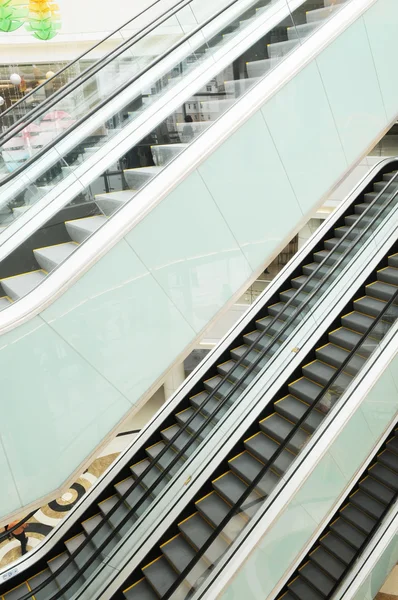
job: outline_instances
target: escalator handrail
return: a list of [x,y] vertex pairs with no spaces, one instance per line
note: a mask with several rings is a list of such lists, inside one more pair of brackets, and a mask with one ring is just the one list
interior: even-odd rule
[[[162,472],[157,480],[145,490],[139,501],[132,507],[118,525],[113,527],[112,533],[98,546],[87,561],[51,599],[55,600],[61,598],[64,592],[72,586],[103,551],[112,539],[127,523],[133,514],[159,484],[165,472],[171,469],[187,448],[201,433],[200,427],[190,438],[189,443],[181,449]],[[116,511],[126,500],[131,493],[141,482],[152,467],[151,463],[125,492],[97,526],[93,530],[86,539],[66,560],[59,569],[35,588],[32,593],[40,591],[60,574],[89,543]],[[288,328],[296,315],[294,314],[286,321],[284,326],[270,344],[261,351],[258,358],[238,380],[228,394],[221,402],[201,427],[205,428],[214,417],[214,416],[225,404],[229,397],[242,383],[245,378],[257,365],[273,345]],[[320,288],[341,263],[350,251],[366,233],[380,215],[394,200],[398,193],[398,189],[387,202],[360,233],[360,234],[341,255],[339,259],[324,278],[320,279],[318,284],[308,296],[306,303],[312,299]],[[332,252],[342,244],[350,234],[352,229],[365,217],[378,200],[398,178],[398,171],[361,215],[357,222],[353,224],[336,245]],[[158,459],[172,446],[174,442],[200,411],[202,407],[198,407],[186,422],[183,427],[165,446],[155,459]],[[234,368],[238,367],[247,355],[255,346],[261,338],[278,318],[279,314],[275,316],[268,329],[264,330],[237,362]],[[312,273],[306,282],[296,291],[297,296],[330,257],[326,257]],[[295,295],[285,304],[284,309],[293,302]],[[20,599],[27,600],[31,599],[31,594],[27,594]],[[207,398],[206,403],[210,398],[211,394],[215,393],[216,387]],[[299,306],[296,312],[301,312],[304,308]],[[229,374],[224,376],[226,380]]]
[[[105,56],[100,59],[93,65],[75,78],[44,102],[30,112],[29,118],[17,124],[10,130],[4,133],[0,140],[2,145],[12,139],[38,118],[44,114],[57,103],[98,73],[101,70],[135,44],[143,39],[151,32],[177,13],[181,9],[189,5],[193,0],[178,0],[177,4],[172,8],[167,10],[154,21],[144,27],[122,43],[116,48],[112,50]],[[22,167],[26,167],[36,155],[34,155],[30,160],[23,163]],[[142,71],[131,80],[131,84],[138,77],[142,77]],[[60,141],[64,137],[62,134],[53,141]],[[124,89],[122,85],[121,87],[116,89],[118,93]],[[73,125],[66,130],[67,133],[73,130]],[[51,143],[44,147],[44,149],[51,149]],[[0,183],[7,182],[7,178],[4,178]],[[154,64],[151,62],[149,68]],[[99,104],[96,109],[102,104]]]
[[[45,86],[82,59],[98,47],[120,31],[125,28],[138,18],[161,2],[163,0],[155,0],[155,2],[137,14],[122,25],[107,35],[98,42],[61,68],[49,78],[42,82],[40,85],[33,89],[26,95],[4,111],[0,113],[0,123],[8,113],[12,111]],[[56,94],[92,68],[100,61],[113,51],[112,50],[102,57],[92,65],[86,69],[72,80],[67,82],[60,90],[57,90]],[[25,118],[23,117],[13,124],[12,128],[16,127]],[[4,133],[0,133],[0,142],[1,144],[4,136],[8,131]]]
[[36,510],[28,514],[11,528],[9,528],[6,524],[7,529],[2,533],[0,535],[0,543],[7,539],[9,536],[11,534],[18,528],[22,525],[26,523],[29,519],[33,517],[36,511]]
[[[5,177],[0,180],[0,186],[4,186],[21,174],[25,169],[35,163],[43,156],[84,123],[88,121],[95,113],[108,104],[135,82],[155,66],[166,58],[214,20],[239,2],[241,0],[232,0],[231,2],[204,22],[187,34],[163,53],[158,56],[130,79],[124,82],[120,87],[116,89],[83,116],[45,146],[27,161]],[[140,37],[134,39],[130,44],[133,45],[142,39],[154,29],[173,16],[180,10],[192,2],[194,0],[181,0],[183,6],[178,8],[174,13],[168,13],[166,16],[162,15],[159,21],[154,25]],[[52,105],[52,97],[50,97],[48,103],[45,108],[38,107],[31,119],[18,127],[18,132],[23,130],[27,126],[38,116],[47,111]],[[131,46],[121,48],[120,45],[114,52],[113,56],[103,62],[97,70],[100,70],[119,55],[117,51],[123,52]],[[79,82],[80,85],[85,82],[85,79]],[[95,70],[90,75],[95,75],[97,71]],[[15,137],[15,131],[11,137]],[[59,101],[57,97],[54,102]]]
[[[364,342],[370,335],[392,305],[398,298],[398,289],[383,308],[383,309],[359,340],[333,375],[329,381],[327,387],[320,392],[314,401],[303,414],[275,453],[266,463],[235,504],[212,533],[200,549],[196,550],[195,556],[180,574],[177,579],[168,591],[162,598],[162,600],[170,600],[173,594],[183,582],[192,569],[203,556],[206,551],[216,540],[222,532],[232,517],[242,512],[241,505],[255,489],[268,470],[286,448],[286,446],[317,405],[327,391],[344,371],[345,368]],[[280,489],[276,497],[271,501],[270,506],[274,504],[283,489]],[[394,193],[394,197],[398,196],[398,191]],[[394,317],[394,322],[396,321],[398,317]]]

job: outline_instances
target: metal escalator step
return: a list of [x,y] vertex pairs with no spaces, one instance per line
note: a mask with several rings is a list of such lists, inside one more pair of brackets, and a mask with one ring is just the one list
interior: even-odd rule
[[349,498],[350,502],[375,519],[380,519],[382,515],[385,510],[385,506],[371,496],[370,496],[360,489],[354,492]]
[[361,214],[365,212],[365,211],[369,209],[369,207],[368,203],[359,203],[354,205],[354,210],[356,214]]
[[363,200],[367,203],[369,204],[373,202],[379,194],[379,192],[366,192],[368,193],[364,194]]
[[80,550],[73,559],[79,569],[85,568],[84,574],[85,580],[100,566],[101,562],[100,558],[98,556],[89,567],[85,569],[87,563],[95,551],[95,546],[90,542],[86,542],[87,538],[84,533],[80,533],[66,541],[65,540],[65,545],[70,555],[74,554],[80,547]]
[[165,556],[161,556],[148,565],[142,568],[142,571],[148,581],[157,594],[161,597],[165,595],[166,593],[177,579],[178,578],[178,574],[172,567],[167,560]]
[[368,473],[371,477],[375,478],[388,487],[394,491],[398,491],[398,475],[394,472],[380,464],[378,462],[369,469]]
[[354,309],[359,312],[368,315],[372,317],[378,317],[380,313],[384,310],[386,306],[386,302],[379,299],[377,299],[367,296],[365,296],[357,300],[354,300]]
[[254,348],[250,350],[250,345],[244,344],[240,346],[231,350],[230,353],[233,359],[237,361],[241,359],[245,354],[245,357],[241,364],[250,365],[260,359],[260,354],[259,350]]
[[393,438],[387,442],[387,445],[388,449],[398,455],[398,436],[395,434]]
[[[366,286],[366,295],[373,297],[378,298],[385,301],[389,301],[394,294],[395,294],[397,290],[396,286],[380,281],[375,282],[371,283]],[[398,303],[398,302],[394,301],[394,304]]]
[[334,344],[350,351],[362,340],[362,336],[356,332],[344,327],[341,327],[333,331],[328,334],[329,341]]
[[[322,262],[327,258],[328,258],[330,254],[330,250],[323,250],[313,253],[313,257],[314,261],[318,263]],[[330,263],[327,264],[332,264],[337,261],[331,257],[330,258]]]
[[287,290],[279,293],[280,300],[285,303],[292,301],[291,305],[297,306],[307,301],[308,294],[304,292],[298,292],[296,288],[291,288]]
[[[274,407],[277,412],[288,419],[295,423],[299,421],[310,407],[310,405],[291,395],[289,395],[274,403]],[[309,433],[313,433],[317,429],[324,419],[325,415],[316,409],[313,409],[301,425],[301,428]]]
[[[195,513],[177,525],[178,527],[188,541],[198,550],[200,549],[209,538],[214,531],[214,529],[199,513]],[[226,552],[229,544],[223,536],[219,536],[208,549],[204,552],[204,558],[210,562],[210,564],[215,564],[220,557]]]
[[330,380],[335,374],[337,372],[337,368],[331,366],[321,362],[320,360],[315,360],[307,364],[302,367],[302,372],[305,377],[323,386],[327,385]]
[[183,426],[188,428],[186,429],[192,433],[197,432],[204,423],[208,423],[204,428],[200,434],[199,439],[203,440],[206,436],[210,434],[214,426],[217,421],[217,417],[212,421],[208,422],[208,418],[200,412],[196,414],[187,427],[186,424],[195,412],[197,410],[193,408],[188,408],[181,412],[176,414],[176,420]]
[[398,286],[398,269],[397,269],[393,267],[389,266],[377,271],[377,278],[378,280],[383,282],[388,283],[391,285]]
[[115,535],[112,526],[108,522],[104,521],[102,514],[97,514],[83,522],[82,526],[88,537],[100,523],[101,525],[100,529],[95,533],[91,539],[92,544],[98,549],[106,540],[107,544],[104,549],[104,553],[108,552],[117,546],[120,539],[120,535]]
[[383,181],[385,181],[387,182],[394,178],[397,173],[397,171],[393,171],[388,173],[383,174]]
[[313,262],[302,266],[302,270],[304,275],[312,276],[318,279],[321,279],[330,272],[330,265],[321,265],[317,262]]
[[344,541],[350,545],[357,550],[362,546],[366,539],[366,535],[361,532],[355,527],[350,524],[342,518],[338,517],[334,522],[329,525],[329,528]]
[[389,266],[396,268],[398,268],[398,253],[395,254],[388,257],[388,262]]
[[[316,357],[320,360],[337,368],[338,368],[349,358],[349,351],[334,344],[329,343],[316,350]],[[351,375],[357,374],[366,362],[365,358],[357,354],[356,353],[345,366],[344,370]]]
[[158,458],[158,455],[162,452],[166,445],[166,442],[161,441],[145,449],[145,450],[148,455],[154,462],[160,470],[164,470],[168,469],[166,474],[170,477],[176,474],[180,470],[184,463],[181,457],[176,461],[171,468],[168,468],[171,463],[175,460],[177,453],[170,447],[162,456]]
[[[26,583],[25,582],[14,588],[7,593],[2,596],[2,600],[3,600],[3,598],[7,600],[18,600],[22,598],[28,594],[30,590]],[[58,591],[58,586],[57,589]]]
[[329,552],[324,548],[322,546],[318,546],[310,555],[310,560],[321,568],[332,577],[336,581],[340,579],[346,569],[346,565]]
[[[227,462],[232,471],[249,484],[252,483],[259,473],[264,468],[264,464],[258,460],[247,451],[245,451]],[[264,496],[264,499],[271,494],[280,481],[280,477],[276,473],[269,469],[257,485],[256,490],[259,494]]]
[[365,513],[355,506],[349,503],[349,504],[339,511],[339,513],[345,520],[349,522],[353,525],[358,529],[367,535],[374,529],[375,525],[377,525],[377,521]]
[[158,482],[154,491],[154,495],[157,495],[163,489],[167,486],[169,479],[163,477],[158,481],[162,473],[162,471],[148,459],[145,459],[129,467],[133,477],[135,481],[140,477],[149,466],[152,466],[148,472],[140,482],[141,486],[145,489],[147,489],[152,486],[155,482]]
[[[196,552],[186,539],[185,539],[181,533],[159,547],[162,552],[176,572],[181,573],[196,556]],[[201,558],[190,572],[187,578],[188,583],[194,585],[197,581],[208,569],[210,565]]]
[[[278,413],[275,413],[260,421],[260,427],[263,432],[280,443],[284,443],[289,434],[295,429],[295,424],[289,421]],[[297,431],[287,444],[287,448],[297,454],[305,445],[310,437],[309,434],[299,427]]]
[[357,214],[354,214],[350,215],[346,215],[344,218],[345,224],[349,227],[350,227],[356,223],[361,217],[361,215]]
[[292,288],[300,289],[304,293],[310,293],[315,287],[319,285],[319,280],[315,279],[311,279],[307,276],[304,275],[293,278],[291,281]]
[[127,496],[124,501],[129,508],[133,510],[135,516],[141,516],[149,507],[152,503],[151,495],[143,500],[144,495],[147,491],[140,484],[136,484],[133,477],[127,477],[126,479],[113,485],[120,497],[127,493]]
[[[285,325],[284,320],[277,320],[273,317],[268,316],[263,318],[256,321],[255,325],[258,330],[262,332],[267,329],[267,334],[263,334],[263,338],[263,342],[258,341],[258,345],[260,342],[263,348],[269,345],[272,340],[274,335],[279,332]],[[264,338],[266,335],[270,337],[270,339]]]
[[[58,592],[59,588],[55,580],[50,581],[52,582],[48,582],[43,590],[36,592],[34,596],[35,600],[45,600]],[[40,585],[51,577],[51,572],[49,568],[47,568],[31,578],[27,580],[30,590],[34,590]],[[7,599],[7,594],[3,596]]]
[[219,495],[225,499],[227,503],[233,506],[239,502],[240,508],[240,513],[251,517],[258,509],[263,498],[262,495],[252,491],[241,504],[241,496],[246,492],[248,485],[234,473],[232,471],[228,471],[216,479],[212,481],[212,485]]
[[325,598],[311,586],[307,583],[305,579],[299,576],[287,585],[290,590],[291,590],[295,597],[301,600],[322,600]]
[[389,505],[394,497],[394,491],[373,477],[367,476],[359,482],[359,488],[386,506]]
[[[67,552],[66,552],[48,561],[48,566],[53,575],[58,571],[60,572],[54,576],[58,585],[62,588],[79,572],[79,569],[75,562],[73,561],[65,567],[61,568],[68,559],[69,557]],[[84,579],[81,575],[78,580],[68,589],[66,593],[71,598],[84,583]]]
[[[194,504],[202,516],[215,528],[221,523],[231,510],[231,505],[226,502],[218,493],[214,491],[204,497]],[[233,518],[229,519],[228,523],[223,529],[223,535],[231,542],[233,542],[243,529],[247,522],[244,516],[240,514],[236,514]]]
[[356,555],[356,551],[348,544],[339,537],[332,532],[328,532],[327,534],[320,539],[320,545],[323,547],[334,556],[341,561],[346,565],[350,564]]
[[316,383],[307,378],[303,377],[290,384],[288,384],[289,392],[296,397],[306,402],[311,405],[318,400],[318,398],[324,390],[323,386]]
[[324,244],[325,250],[333,251],[339,253],[337,254],[341,254],[353,243],[349,240],[343,240],[343,241],[339,238],[331,238],[329,239],[324,241]]
[[188,458],[199,446],[201,442],[198,440],[192,440],[192,435],[188,432],[186,430],[182,429],[180,425],[176,424],[171,426],[166,429],[161,431],[161,434],[164,440],[168,443],[177,435],[177,438],[173,441],[172,446],[177,452],[184,451],[184,457]]
[[283,475],[287,470],[293,461],[295,456],[292,452],[286,449],[283,449],[276,459],[272,459],[280,447],[280,444],[262,432],[260,432],[244,441],[245,448],[258,459],[266,464],[271,461],[270,465],[279,475]]
[[192,397],[188,398],[195,409],[200,408],[202,414],[206,417],[210,417],[215,422],[219,421],[228,411],[231,405],[231,401],[229,400],[223,403],[222,404],[222,400],[214,396],[208,397],[211,395],[207,392],[201,392]]
[[328,596],[332,590],[335,585],[335,581],[330,577],[320,568],[311,561],[308,561],[304,566],[299,569],[300,574],[307,582],[324,596]]
[[[372,317],[367,316],[355,311],[343,316],[341,319],[343,326],[347,327],[357,332],[362,333],[366,333],[373,323],[376,320]],[[372,338],[374,333],[374,328],[372,331]]]
[[236,360],[230,360],[217,366],[218,371],[222,377],[228,376],[228,380],[234,383],[239,382],[243,377],[244,385],[247,385],[257,377],[260,367],[258,366],[254,367],[249,373],[249,367],[241,364],[237,366]]
[[137,519],[132,513],[131,515],[128,506],[124,502],[118,505],[118,507],[110,517],[109,513],[119,502],[119,498],[116,494],[98,504],[102,514],[107,517],[108,520],[112,527],[116,527],[122,522],[124,518],[129,517],[125,525],[119,530],[119,534],[123,536],[127,533],[133,524]]
[[388,449],[384,449],[378,456],[378,461],[380,462],[390,469],[395,472],[398,472],[398,456],[392,452]]
[[298,308],[292,305],[286,306],[286,303],[280,302],[275,304],[268,307],[268,311],[269,315],[273,318],[277,316],[279,320],[284,321],[297,314]]
[[[233,382],[226,380],[221,385],[217,390],[216,396],[220,398],[224,398],[230,393],[234,386]],[[204,381],[204,386],[208,392],[212,392],[214,390],[219,386],[223,379],[220,375],[216,375],[216,376]]]
[[158,600],[158,596],[152,588],[145,578],[142,579],[123,591],[123,594],[127,600]]
[[292,595],[291,592],[287,591],[277,600],[296,600],[297,597]]

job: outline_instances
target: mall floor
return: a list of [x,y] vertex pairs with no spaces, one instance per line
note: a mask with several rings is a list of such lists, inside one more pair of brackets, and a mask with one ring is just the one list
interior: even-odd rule
[[374,600],[398,600],[398,565],[392,571],[390,575],[378,594]]

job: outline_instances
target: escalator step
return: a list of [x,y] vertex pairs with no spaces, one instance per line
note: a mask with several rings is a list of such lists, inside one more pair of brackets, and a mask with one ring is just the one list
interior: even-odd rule
[[[205,425],[206,421],[208,424],[204,428],[200,434],[198,439],[203,439],[210,434],[215,424],[216,420],[208,422],[208,419],[199,411],[192,420],[187,427],[187,430],[193,433],[198,431],[202,425]],[[181,412],[176,414],[176,419],[181,425],[185,427],[187,423],[194,413],[195,413],[196,409],[192,408],[188,408]]]
[[[283,330],[285,323],[283,320],[275,319],[275,317],[268,316],[263,318],[256,321],[255,324],[256,328],[261,332],[267,330],[266,334],[263,334],[263,338],[262,347],[269,345],[272,340],[275,333],[279,333],[282,328]],[[270,335],[270,339],[265,338],[266,335]],[[261,343],[259,340],[259,344]]]
[[[375,319],[371,317],[367,316],[355,311],[343,316],[341,319],[343,326],[351,329],[357,332],[362,333],[366,333],[373,323],[374,323]],[[374,331],[373,329],[372,335]]]
[[391,284],[391,285],[398,286],[398,269],[389,266],[377,271],[377,279],[380,281]]
[[[248,483],[252,482],[264,467],[264,464],[258,460],[248,452],[246,450],[229,461],[228,464],[231,470]],[[280,477],[269,468],[266,473],[257,485],[256,490],[265,497],[270,495],[280,481]]]
[[[160,546],[162,552],[177,573],[181,573],[196,556],[196,552],[192,546],[186,541],[182,534],[179,534],[164,544]],[[193,585],[208,569],[210,565],[200,558],[186,579]]]
[[375,519],[380,519],[382,515],[385,510],[385,506],[361,490],[357,490],[350,497],[350,502],[355,505]]
[[307,301],[308,294],[304,292],[297,292],[297,289],[292,288],[285,291],[279,293],[280,300],[285,303],[291,301],[291,305],[297,306]]
[[[225,517],[229,514],[231,507],[220,495],[215,492],[212,492],[194,504],[202,516],[215,528],[222,522]],[[223,530],[223,535],[231,542],[233,542],[246,525],[247,521],[242,514],[237,514],[230,518]]]
[[393,255],[392,255],[388,257],[388,262],[389,266],[393,267],[398,268],[398,253]]
[[299,576],[290,583],[288,584],[288,588],[293,592],[294,596],[300,600],[322,600],[325,598],[304,580],[306,579]]
[[171,426],[166,429],[161,431],[161,434],[164,440],[168,443],[177,435],[177,437],[172,444],[172,448],[177,452],[184,451],[184,457],[188,458],[200,445],[200,439],[192,440],[192,434],[189,433],[180,426],[176,424]]
[[339,516],[334,522],[329,525],[331,531],[337,535],[347,543],[357,550],[360,548],[366,539],[366,535],[362,533],[355,527],[351,525],[346,521]]
[[96,548],[99,548],[107,540],[109,540],[104,550],[105,554],[117,546],[120,536],[114,534],[113,529],[109,523],[104,520],[102,514],[97,514],[83,522],[82,526],[89,537],[99,524],[102,524],[99,530],[95,533],[91,539],[91,541]]
[[[214,530],[214,529],[199,513],[195,513],[177,525],[178,527],[188,541],[198,550],[199,550],[210,537]],[[221,535],[216,540],[205,552],[204,556],[211,564],[215,564],[220,557],[225,553],[228,547],[228,544],[225,538]]]
[[257,361],[260,357],[260,353],[258,349],[253,349],[249,351],[250,345],[244,344],[240,346],[231,350],[230,353],[235,360],[239,360],[242,356],[246,355],[241,364],[249,365]]
[[[338,368],[348,359],[349,351],[330,343],[316,350],[316,357],[326,363]],[[366,359],[356,353],[345,366],[344,370],[351,375],[356,375],[366,362]]]
[[324,596],[328,596],[332,590],[335,585],[335,581],[327,575],[316,565],[313,562],[309,561],[302,567],[299,570],[300,575],[311,585]]
[[148,509],[152,502],[152,500],[150,496],[142,500],[146,491],[140,484],[136,484],[133,477],[129,477],[124,480],[115,484],[114,486],[120,497],[124,496],[127,492],[127,496],[124,501],[127,506],[133,510],[135,516],[140,516]]
[[[303,375],[309,379],[323,386],[328,385],[330,381],[337,371],[337,368],[326,364],[318,360],[314,360],[314,361],[306,365],[302,368]],[[339,385],[347,387],[351,384],[352,378],[344,372],[338,376]]]
[[398,475],[382,465],[377,463],[370,468],[368,472],[372,477],[378,479],[382,483],[387,486],[394,491],[398,491]]
[[122,592],[127,600],[158,600],[158,596],[147,581],[144,578],[134,584]]
[[388,442],[387,443],[387,447],[393,452],[398,455],[398,438],[396,435]]
[[336,581],[340,579],[346,569],[346,565],[339,560],[324,548],[322,546],[318,546],[310,555],[310,559],[332,577],[336,580]]
[[[50,581],[52,582],[47,583],[44,589],[40,592],[36,592],[34,596],[35,600],[45,600],[58,592],[59,588],[55,580]],[[51,577],[51,571],[47,568],[42,571],[38,574],[27,580],[30,590],[33,590],[43,583]],[[6,599],[7,595],[4,596]]]
[[352,504],[348,504],[340,511],[340,515],[347,521],[356,527],[361,531],[367,535],[372,531],[377,523],[377,521],[372,518],[356,507]]
[[317,262],[313,262],[302,266],[302,270],[304,275],[314,277],[318,279],[321,279],[330,272],[330,266],[325,264],[326,265],[321,265]]
[[142,568],[142,571],[148,581],[157,594],[161,597],[165,595],[166,593],[177,579],[178,578],[178,574],[168,562],[165,556],[161,556],[150,564]]
[[383,464],[390,469],[395,472],[398,472],[398,456],[392,452],[388,449],[383,450],[378,456],[378,460]]
[[[279,443],[285,443],[286,438],[295,430],[295,425],[291,422],[277,413],[275,413],[260,421],[260,427],[264,433],[275,440]],[[297,454],[305,445],[310,437],[309,434],[299,427],[285,447]]]
[[[310,407],[308,404],[293,396],[289,395],[274,403],[275,410],[283,416],[295,423],[299,421]],[[323,420],[325,415],[314,408],[300,426],[309,433],[312,433],[319,427]]]
[[262,432],[261,432],[244,441],[245,448],[258,459],[266,464],[271,461],[270,465],[278,474],[283,475],[293,461],[296,456],[286,449],[284,449],[274,461],[273,458],[276,453],[279,449],[280,445]]
[[326,250],[323,250],[316,252],[313,254],[313,258],[315,262],[321,262],[327,258],[330,254],[330,251]]
[[333,331],[328,334],[329,341],[343,348],[348,350],[352,350],[361,340],[362,336],[355,332],[343,327],[341,327]]
[[367,192],[364,196],[363,198],[365,202],[369,204],[373,202],[376,198],[378,196],[378,192]]
[[320,539],[320,543],[324,548],[338,559],[343,562],[347,565],[349,565],[355,557],[356,551],[350,545],[343,541],[340,537],[336,535],[329,531],[325,536]]
[[394,497],[394,491],[373,477],[367,476],[359,483],[359,488],[361,489],[382,503],[386,506],[391,503],[391,502]]
[[380,281],[375,282],[371,283],[366,286],[366,294],[372,297],[378,298],[385,301],[389,301],[396,292],[396,286]]
[[354,309],[364,314],[374,317],[378,317],[385,307],[386,303],[385,301],[367,296],[365,296],[357,300],[354,300]]
[[317,401],[324,390],[324,388],[320,385],[307,378],[303,377],[288,385],[289,392],[294,396],[306,402],[311,405]]
[[169,478],[163,477],[159,480],[160,476],[162,475],[162,471],[148,459],[144,459],[138,463],[130,466],[131,474],[136,481],[150,465],[151,468],[141,481],[140,483],[143,488],[147,489],[153,485],[156,481],[156,487],[154,490],[154,494],[157,494],[168,485]]
[[241,501],[242,496],[246,491],[248,486],[244,481],[231,471],[229,471],[212,482],[212,486],[225,501],[232,506],[236,505],[238,502],[240,505],[240,509],[242,512],[250,517],[257,511],[263,499],[260,495],[254,492],[251,492],[244,501],[242,506]]
[[108,514],[119,501],[119,497],[115,495],[97,504],[102,514],[107,517],[108,521],[112,527],[116,528],[121,522],[125,517],[130,516],[129,517],[125,525],[123,525],[119,531],[119,534],[122,536],[126,534],[129,530],[136,519],[132,513],[131,515],[126,503],[121,503],[111,516]]
[[166,446],[165,442],[161,441],[149,447],[145,448],[146,453],[153,462],[161,470],[165,472],[167,468],[167,474],[169,477],[174,475],[180,470],[184,463],[184,461],[181,457],[175,462],[171,468],[168,467],[172,464],[175,459],[177,455],[176,451],[170,448],[160,457],[157,456],[163,451]]
[[286,306],[286,304],[282,302],[279,302],[268,307],[268,313],[272,318],[277,317],[280,321],[285,321],[289,318],[297,314],[298,308],[292,305]]
[[28,594],[30,590],[26,583],[24,582],[7,593],[2,596],[2,600],[3,600],[4,597],[6,600],[18,600],[22,598]]
[[215,422],[221,419],[223,415],[225,415],[231,405],[230,401],[225,402],[220,408],[222,401],[214,396],[209,399],[209,392],[201,392],[196,395],[189,398],[191,403],[195,409],[200,408],[201,412],[207,417],[211,417]]

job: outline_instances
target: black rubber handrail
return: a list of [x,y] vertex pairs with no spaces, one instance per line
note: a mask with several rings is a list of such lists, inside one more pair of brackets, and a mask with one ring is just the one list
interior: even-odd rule
[[[140,499],[128,512],[119,524],[113,527],[112,533],[92,554],[84,566],[80,568],[75,575],[71,577],[61,590],[52,596],[52,600],[57,600],[62,597],[63,593],[73,585],[101,554],[110,542],[129,521],[131,517],[163,479],[164,473],[169,471],[184,453],[187,448],[200,434],[202,429],[210,423],[225,404],[232,393],[238,389],[247,375],[251,373],[273,344],[278,341],[283,333],[293,322],[295,313],[285,323],[284,328],[280,330],[271,343],[260,352],[257,360],[248,367],[246,371],[234,385],[227,396],[223,399],[201,427],[190,438],[189,443],[177,453],[175,457],[160,474],[159,478],[147,489]],[[41,591],[63,571],[89,543],[121,505],[125,503],[131,493],[141,482],[156,462],[155,460],[133,483],[85,540],[85,542],[76,549],[56,572],[36,588],[32,593]],[[353,224],[331,252],[318,266],[307,279],[306,283],[301,286],[279,314],[275,316],[268,328],[264,330],[246,352],[247,354],[254,349],[258,342],[267,332],[285,309],[303,289],[330,257],[343,243],[360,221],[365,218],[378,200],[398,178],[398,171],[361,215],[357,222]],[[306,303],[313,298],[318,290],[338,267],[350,251],[367,232],[381,214],[394,200],[398,192],[397,190],[390,198],[387,204],[382,207],[377,215],[373,216],[371,220],[358,236],[342,254],[330,271],[321,279],[318,284],[306,299]],[[204,406],[201,405],[179,431],[166,445],[156,458],[158,460],[172,446],[174,442]],[[245,353],[237,362],[234,368],[239,367],[244,358]],[[27,600],[32,597],[28,593],[20,599]],[[296,313],[301,312],[303,307],[298,306]],[[210,398],[211,394],[215,393],[216,387],[207,398],[206,403]],[[228,378],[226,373],[224,381]]]
[[[170,600],[173,594],[185,581],[192,569],[221,534],[225,527],[234,516],[245,510],[242,505],[249,496],[257,487],[261,480],[266,474],[268,470],[286,448],[289,442],[297,432],[300,427],[305,421],[330,389],[338,378],[343,373],[345,368],[361,347],[364,342],[370,335],[386,314],[392,305],[398,298],[398,289],[383,308],[381,312],[349,353],[343,362],[333,375],[329,382],[327,387],[320,392],[314,401],[303,414],[275,453],[267,462],[234,505],[200,549],[196,551],[196,555],[179,575],[177,579],[164,596],[162,596],[162,600]],[[274,504],[282,490],[280,490],[277,497],[272,500],[270,507]],[[397,321],[397,316],[394,314],[393,322]],[[259,502],[264,500],[260,499]]]
[[[33,95],[55,79],[67,70],[85,57],[98,47],[144,14],[162,1],[163,0],[156,0],[153,4],[144,9],[105,37],[55,73],[48,79],[32,90],[22,98],[4,111],[0,113],[0,124],[4,117],[6,116]],[[94,65],[92,65],[72,80],[67,82],[60,90],[57,90],[56,94],[75,80],[94,67]],[[26,117],[23,117],[14,123],[12,127],[17,126]],[[0,134],[0,143],[2,143],[2,139],[6,132]],[[109,54],[108,52],[105,56],[93,63],[96,64]]]
[[[110,52],[91,67],[70,82],[56,94],[51,96],[43,103],[30,112],[29,118],[19,124],[14,126],[11,130],[4,133],[1,141],[2,145],[14,138],[19,133],[41,116],[61,100],[66,97],[73,91],[78,88],[126,51],[143,39],[154,30],[183,8],[189,5],[194,0],[178,0],[173,13],[173,9],[169,9],[157,18],[157,20],[143,28]],[[20,166],[25,169],[39,153]],[[73,130],[73,125],[65,131],[66,134]],[[61,135],[53,141],[59,141],[64,137]],[[51,149],[51,143],[50,143],[43,149]],[[142,71],[131,80],[141,76]],[[118,93],[125,88],[116,88]],[[5,182],[7,178],[4,178],[0,183]],[[86,115],[81,119],[86,120]],[[150,63],[150,67],[155,63]],[[95,109],[102,104],[98,104]],[[161,57],[165,57],[164,53]]]
[[[0,186],[3,186],[16,178],[28,167],[33,164],[65,138],[93,116],[98,111],[110,102],[131,85],[182,45],[204,28],[215,19],[240,1],[241,0],[233,0],[229,4],[215,14],[186,35],[177,42],[162,54],[157,57],[129,80],[125,82],[94,107],[67,129],[40,150],[26,162],[2,179],[0,179]],[[141,37],[135,38],[131,43],[131,45],[138,42],[154,29],[170,18],[174,14],[168,14],[159,21]],[[117,57],[119,53],[124,52],[129,46],[122,48],[117,48],[111,58],[103,61],[102,68]],[[45,112],[52,107],[52,97],[50,97],[45,109],[39,107],[35,113],[35,118]],[[15,131],[20,131],[33,121],[29,120],[22,126],[17,127]],[[190,4],[193,0],[181,0],[184,4],[178,10]],[[199,43],[203,46],[203,39]],[[244,12],[250,9],[246,7]],[[86,81],[80,81],[80,85]],[[97,73],[94,71],[90,76]],[[191,53],[195,52],[190,48]],[[257,3],[253,0],[253,5]],[[79,86],[75,85],[73,89]],[[16,136],[14,132],[12,137]]]

